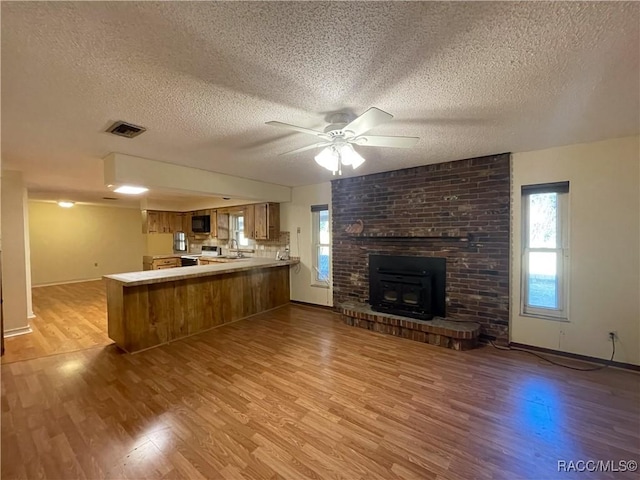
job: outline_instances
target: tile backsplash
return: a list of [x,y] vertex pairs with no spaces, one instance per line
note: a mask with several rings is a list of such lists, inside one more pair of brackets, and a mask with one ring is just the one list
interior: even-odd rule
[[[249,246],[245,247],[241,247],[241,250],[253,250],[245,252],[245,255],[251,257],[276,258],[277,251],[283,253],[288,245],[290,246],[290,232],[281,232],[278,240],[249,240]],[[220,241],[214,237],[199,238],[188,238],[189,248],[189,253],[196,254],[201,253],[202,247],[204,245],[217,246],[222,248],[223,254],[227,254],[229,247],[229,241]]]

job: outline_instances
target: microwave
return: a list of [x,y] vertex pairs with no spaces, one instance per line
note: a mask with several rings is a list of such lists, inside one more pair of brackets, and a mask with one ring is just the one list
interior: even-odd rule
[[197,215],[192,217],[191,224],[191,228],[192,232],[197,233],[210,233],[210,215]]

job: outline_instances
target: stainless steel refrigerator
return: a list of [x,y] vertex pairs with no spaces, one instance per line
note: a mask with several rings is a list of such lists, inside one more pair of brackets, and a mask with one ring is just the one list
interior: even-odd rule
[[181,253],[187,251],[187,241],[185,232],[175,232],[173,239],[173,247],[174,253]]

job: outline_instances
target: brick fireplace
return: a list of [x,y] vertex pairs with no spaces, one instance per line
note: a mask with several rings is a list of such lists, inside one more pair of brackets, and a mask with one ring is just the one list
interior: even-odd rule
[[508,337],[509,291],[510,154],[501,154],[350,178],[342,178],[332,182],[334,305],[367,304],[369,299],[369,254],[445,258],[446,262],[446,319],[473,321],[481,325],[481,332],[506,341]]

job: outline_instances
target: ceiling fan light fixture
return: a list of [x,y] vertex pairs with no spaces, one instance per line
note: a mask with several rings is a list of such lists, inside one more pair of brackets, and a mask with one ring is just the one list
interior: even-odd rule
[[343,165],[351,165],[355,169],[357,168],[365,162],[365,159],[359,154],[355,150],[351,144],[347,143],[341,148],[340,153],[341,161]]
[[306,146],[281,154],[286,155],[296,154],[312,149],[324,147],[315,157],[315,161],[324,168],[340,175],[342,174],[342,166],[352,166],[354,170],[364,163],[365,159],[355,150],[352,144],[358,145],[378,147],[407,148],[413,147],[419,139],[418,137],[367,135],[362,135],[379,124],[392,120],[392,115],[373,106],[351,121],[349,113],[337,113],[331,116],[331,124],[326,127],[323,132],[275,121],[265,122],[270,125],[277,126],[319,137],[326,141]]
[[315,156],[316,163],[326,169],[335,173],[339,168],[340,159],[339,155],[332,146],[330,146],[323,149],[319,154]]

